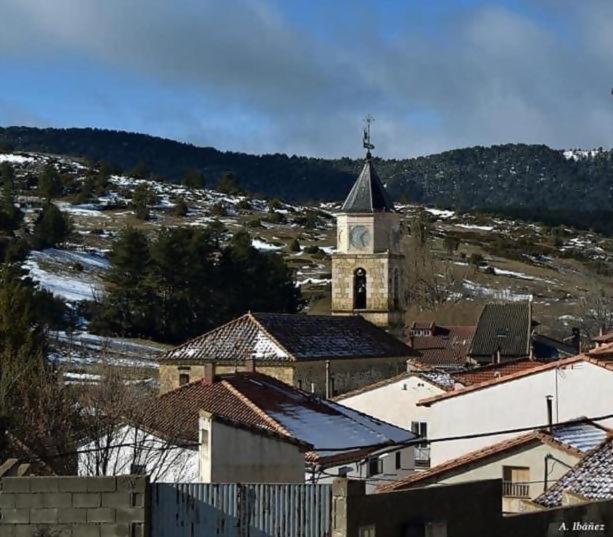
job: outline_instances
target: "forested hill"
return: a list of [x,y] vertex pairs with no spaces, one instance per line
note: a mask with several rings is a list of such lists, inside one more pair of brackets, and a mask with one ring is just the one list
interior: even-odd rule
[[[376,167],[394,198],[462,209],[486,209],[513,213],[558,214],[564,220],[586,214],[609,213],[613,200],[613,152],[600,150],[587,152],[554,150],[543,145],[508,144],[499,146],[465,148],[420,158],[379,160]],[[174,181],[181,181],[188,169],[202,171],[209,186],[214,186],[224,171],[232,171],[244,189],[251,192],[280,197],[291,201],[339,200],[345,196],[361,166],[361,161],[346,158],[330,160],[273,154],[259,156],[199,147],[146,135],[95,129],[43,129],[20,127],[0,128],[0,145],[11,145],[17,150],[39,151],[76,156],[109,162],[128,172],[138,164],[155,175]]]

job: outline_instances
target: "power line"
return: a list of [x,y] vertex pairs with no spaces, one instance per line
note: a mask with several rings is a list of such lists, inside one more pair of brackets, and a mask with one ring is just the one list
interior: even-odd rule
[[[549,424],[536,425],[479,433],[472,433],[461,435],[429,439],[420,437],[398,442],[387,446],[387,451],[395,451],[400,447],[407,447],[418,444],[427,444],[463,440],[539,430],[548,428]],[[114,444],[92,448],[75,450],[56,454],[52,457],[68,456],[100,451],[108,451],[123,447],[135,448],[134,442]],[[385,448],[381,448],[381,443],[374,444],[328,448],[316,447],[311,451],[324,452],[340,452],[380,448],[381,451],[386,452]],[[137,445],[145,450],[153,450],[166,451],[178,448],[191,449],[200,447],[198,442],[188,442],[174,443],[169,440],[165,446],[148,446],[142,447],[142,443]],[[578,424],[588,421],[596,422],[613,418],[613,413],[595,417],[583,417],[556,423],[554,427]]]

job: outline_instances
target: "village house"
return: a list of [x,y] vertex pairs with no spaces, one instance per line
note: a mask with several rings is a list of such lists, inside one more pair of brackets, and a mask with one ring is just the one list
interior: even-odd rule
[[414,349],[420,362],[441,369],[452,371],[462,370],[471,365],[481,365],[530,358],[542,361],[553,360],[574,355],[580,352],[580,339],[578,330],[574,329],[572,335],[562,341],[536,332],[539,323],[532,317],[532,306],[530,302],[486,304],[481,311],[477,324],[473,326],[445,326],[432,322],[412,322],[404,339],[407,344]]
[[[403,428],[409,428],[421,437],[428,438],[432,420],[430,407],[417,404],[422,400],[440,395],[475,384],[539,366],[539,363],[529,359],[524,359],[451,373],[431,368],[413,360],[407,361],[407,371],[399,375],[341,395],[334,399],[342,404]],[[416,468],[430,467],[430,448],[426,443],[416,446],[415,453]]]
[[426,471],[410,475],[394,483],[384,484],[377,488],[378,492],[385,492],[438,485],[446,485],[488,479],[503,479],[503,513],[515,513],[532,509],[529,502],[557,483],[562,476],[592,450],[601,445],[607,438],[610,430],[587,420],[577,422],[522,434],[513,438],[495,443],[438,465]]
[[345,392],[400,373],[405,369],[406,360],[414,354],[407,345],[359,316],[338,316],[264,313],[248,313],[234,320],[178,346],[162,355],[159,361],[160,392],[163,393],[203,377],[207,364],[213,364],[218,374],[245,370],[253,360],[259,371],[301,389],[328,396]]
[[[327,483],[340,475],[372,479],[372,488],[383,481],[396,479],[414,471],[413,446],[406,444],[416,437],[413,433],[339,404],[288,385],[275,378],[252,370],[236,373],[214,374],[213,365],[208,363],[202,378],[161,394],[150,411],[150,419],[143,425],[125,424],[132,434],[121,430],[122,438],[112,440],[118,446],[112,458],[127,464],[113,468],[116,474],[128,473],[135,456],[131,441],[138,430],[146,431],[152,443],[143,446],[135,461],[143,466],[142,472],[148,472],[160,462],[167,465],[166,474],[155,474],[155,480],[218,482],[298,482]],[[94,474],[95,469],[87,467],[85,457],[88,446],[84,446],[83,460],[80,468],[82,476]],[[147,457],[146,449],[152,449],[155,456],[167,455],[161,460]]]
[[[585,417],[592,418],[605,416],[611,413],[611,399],[604,394],[613,394],[613,361],[582,354],[529,368],[450,391],[419,401],[417,405],[429,408],[429,438],[461,437],[456,440],[432,443],[430,447],[431,464],[437,465],[498,441],[513,437],[513,433],[501,434],[491,437],[487,433],[517,428],[539,427],[547,422],[547,398],[551,400],[554,423]],[[466,435],[482,433],[487,436],[473,438],[461,438]],[[613,421],[609,419],[599,423],[609,427]]]
[[416,353],[420,362],[430,366],[451,371],[465,368],[467,363],[467,355],[475,332],[476,326],[442,326],[432,322],[425,323],[421,322],[413,322],[408,331],[408,336],[405,341]]

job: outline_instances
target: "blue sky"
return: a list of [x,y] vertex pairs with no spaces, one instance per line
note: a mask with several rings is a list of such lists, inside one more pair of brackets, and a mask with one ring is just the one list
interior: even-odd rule
[[360,155],[360,119],[369,112],[377,118],[373,130],[377,154],[399,158],[467,146],[514,142],[543,143],[556,147],[610,147],[613,136],[613,5],[610,0],[405,0],[23,0],[0,0],[0,125],[87,126],[143,132],[222,149],[257,153],[282,152],[328,157]]

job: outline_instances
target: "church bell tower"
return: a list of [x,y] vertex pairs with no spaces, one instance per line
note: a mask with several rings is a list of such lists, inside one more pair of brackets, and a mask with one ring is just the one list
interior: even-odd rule
[[367,151],[363,168],[337,215],[337,246],[332,258],[332,315],[359,315],[379,326],[395,325],[402,322],[404,307],[404,258],[400,244],[400,217],[376,172],[371,153],[373,146],[370,137],[370,126],[373,119],[368,115],[364,132],[364,147]]

